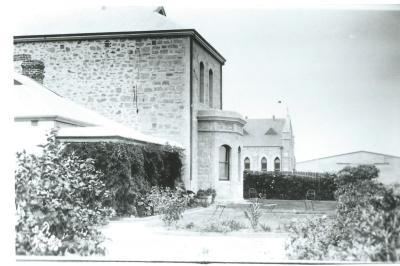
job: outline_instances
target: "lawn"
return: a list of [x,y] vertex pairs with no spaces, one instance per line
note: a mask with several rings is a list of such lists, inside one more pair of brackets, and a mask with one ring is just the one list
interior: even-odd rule
[[[329,216],[334,215],[336,206],[336,201],[313,201],[314,210],[312,210],[311,205],[308,201],[307,205],[307,209],[304,201],[298,200],[266,200],[264,199],[260,201],[261,203],[261,211],[262,215],[259,220],[261,225],[265,228],[269,228],[271,232],[280,233],[285,233],[284,227],[294,219],[301,219],[314,216],[328,215]],[[205,231],[200,228],[205,226],[204,225],[219,221],[229,221],[233,220],[239,223],[245,227],[250,228],[250,222],[245,216],[244,211],[251,205],[251,200],[247,200],[240,203],[236,203],[226,204],[225,209],[219,208],[217,210],[217,204],[212,205],[208,208],[204,208],[198,211],[189,211],[183,215],[183,219],[180,220],[177,227],[182,230]],[[275,208],[272,210],[266,206],[270,204],[276,204]],[[249,232],[249,230],[241,230],[239,231]],[[261,227],[259,231],[264,231]]]
[[[277,204],[276,208],[271,212],[264,208],[260,221],[271,228],[271,232],[265,232],[261,230],[254,232],[244,214],[242,210],[249,206],[250,201],[227,205],[220,218],[219,211],[213,215],[216,208],[215,204],[206,208],[200,207],[187,210],[176,226],[165,227],[160,219],[156,216],[141,218],[132,217],[113,221],[102,229],[108,240],[104,243],[108,249],[107,256],[109,258],[145,261],[229,261],[234,262],[245,261],[254,262],[277,261],[286,261],[285,243],[287,236],[283,226],[293,219],[304,218],[317,215],[333,215],[336,203],[331,201],[319,201],[314,203],[314,211],[305,209],[304,201],[274,200],[263,200],[263,204]],[[202,226],[224,220],[234,220],[248,227],[229,233],[207,232],[199,230]],[[191,223],[195,226],[187,228]]]
[[[235,232],[229,232],[229,234],[236,233],[245,236],[250,233],[254,235],[255,231],[251,228],[249,220],[245,216],[244,212],[250,205],[252,200],[245,200],[239,203],[228,203],[224,209],[218,208],[216,203],[206,208],[200,207],[187,210],[177,224],[167,230],[167,234],[175,234],[196,232],[201,234],[214,232],[221,233],[218,229],[208,228],[206,227],[215,227],[214,224],[225,222],[235,223]],[[313,211],[309,202],[307,205],[307,210],[304,201],[300,200],[268,200],[262,199],[261,202],[261,215],[259,222],[261,226],[257,229],[257,233],[286,233],[285,226],[295,219],[304,219],[308,217],[327,215],[330,216],[335,215],[336,201],[313,201],[314,209]],[[162,222],[157,218],[146,224],[151,227],[156,231],[165,232]],[[265,206],[269,204],[276,204],[276,207],[272,210]]]

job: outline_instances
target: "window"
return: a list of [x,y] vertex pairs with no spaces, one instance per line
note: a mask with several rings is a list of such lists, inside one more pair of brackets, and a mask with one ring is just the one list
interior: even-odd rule
[[203,103],[204,103],[204,65],[202,61],[200,64],[200,87],[199,91],[200,95],[199,94],[200,102]]
[[226,145],[224,145],[219,148],[219,180],[229,180],[230,170],[230,147]]
[[277,156],[274,161],[274,170],[276,171],[280,171],[280,160]]
[[267,160],[264,156],[261,160],[261,171],[267,171]]
[[212,109],[213,107],[213,72],[210,68],[209,73],[209,105]]
[[246,170],[250,170],[250,160],[247,156],[244,161],[244,169]]

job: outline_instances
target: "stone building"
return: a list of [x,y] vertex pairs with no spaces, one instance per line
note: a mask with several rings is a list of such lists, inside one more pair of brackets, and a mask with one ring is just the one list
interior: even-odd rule
[[321,158],[298,162],[296,166],[298,171],[323,172],[336,172],[347,166],[355,166],[365,164],[375,165],[380,170],[379,177],[379,181],[386,184],[400,183],[400,157],[396,156],[366,151],[357,151],[348,153],[335,155]]
[[261,171],[294,171],[296,166],[294,151],[294,136],[290,117],[288,114],[286,118],[275,118],[275,115],[270,119],[248,119],[244,129],[243,144],[243,164],[244,170]]
[[222,68],[225,62],[225,58],[195,30],[181,27],[167,18],[165,11],[162,7],[150,10],[146,7],[103,7],[96,9],[85,9],[57,16],[52,20],[40,21],[40,17],[36,17],[34,23],[25,20],[18,26],[14,39],[14,63],[16,71],[35,79],[54,92],[110,119],[148,135],[179,142],[184,149],[184,182],[187,188],[196,191],[200,188],[216,188],[219,199],[242,199],[242,138],[245,121],[240,114],[222,110]]

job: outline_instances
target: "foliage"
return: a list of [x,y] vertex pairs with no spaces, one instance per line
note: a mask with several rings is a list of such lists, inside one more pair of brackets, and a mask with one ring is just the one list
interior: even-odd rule
[[[196,200],[200,206],[207,207],[211,204],[214,203],[216,195],[216,190],[212,188],[209,188],[205,190],[200,188],[196,194]],[[211,196],[210,201],[207,201],[203,198],[210,196]]]
[[148,208],[145,197],[150,190],[152,186],[175,187],[177,183],[181,181],[181,170],[182,166],[181,157],[181,150],[175,149],[169,146],[162,146],[153,144],[139,145],[123,143],[105,142],[91,142],[89,143],[71,143],[67,145],[65,152],[67,154],[72,152],[83,159],[90,158],[94,158],[94,164],[96,169],[104,173],[101,179],[109,189],[111,193],[108,204],[115,209],[118,215],[134,215],[145,216],[153,214]]
[[155,214],[159,214],[162,221],[168,226],[175,224],[183,217],[183,213],[187,207],[188,201],[189,200],[187,195],[182,188],[178,188],[175,190],[173,190],[168,187],[162,188],[155,186],[151,190],[147,197],[149,201],[150,205],[153,209]]
[[259,199],[255,199],[246,210],[244,210],[245,217],[250,221],[250,224],[253,229],[256,230],[258,226],[260,217],[262,216],[262,213],[260,204]]
[[338,199],[337,216],[333,219],[325,219],[319,218],[301,223],[293,224],[288,228],[292,232],[288,248],[288,253],[291,258],[304,259],[347,260],[380,261],[400,261],[400,196],[394,193],[393,190],[374,180],[378,176],[378,171],[375,166],[359,166],[357,167],[347,167],[340,171],[335,181],[338,187],[335,194]]
[[95,226],[107,223],[109,218],[114,214],[112,209],[104,207],[110,196],[105,184],[100,180],[102,176],[101,172],[96,171],[92,159],[81,159],[72,153],[67,156],[63,156],[63,146],[55,140],[55,131],[48,136],[48,141],[40,155],[28,154],[24,152],[17,154],[17,165],[15,173],[16,211],[17,216],[16,227],[16,253],[20,255],[63,255],[69,253],[77,253],[81,255],[104,254],[105,250],[101,245],[104,238]]
[[284,175],[279,172],[269,173],[271,172],[266,172],[244,171],[244,182],[243,186],[245,198],[249,198],[249,188],[254,188],[258,191],[256,192],[265,194],[267,198],[274,199],[280,199],[301,200],[305,199],[305,196],[308,190],[312,189],[316,191],[316,200],[333,200],[336,187],[334,180],[335,175],[327,173],[319,175],[318,177],[302,177],[291,175]]
[[260,223],[260,229],[261,227],[262,231],[267,232],[271,232],[271,227],[266,224],[262,223]]
[[234,220],[224,220],[222,221],[211,221],[213,222],[207,224],[201,228],[201,232],[207,232],[226,233],[236,231],[246,228],[246,226],[239,222]]

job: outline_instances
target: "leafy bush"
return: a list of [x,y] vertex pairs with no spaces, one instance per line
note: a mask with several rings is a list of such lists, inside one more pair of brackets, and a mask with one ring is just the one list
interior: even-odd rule
[[139,145],[123,143],[105,142],[71,143],[67,145],[65,152],[67,154],[72,152],[82,159],[93,158],[96,169],[104,173],[101,179],[110,191],[109,206],[113,207],[119,216],[130,215],[146,216],[153,214],[147,207],[145,196],[150,190],[152,186],[158,186],[174,188],[177,183],[181,181],[181,170],[182,166],[181,157],[181,150],[168,146],[162,146],[151,144]]
[[257,229],[259,222],[260,217],[262,216],[262,212],[260,206],[259,200],[257,199],[253,201],[252,202],[249,207],[245,210],[244,211],[245,216],[250,222],[251,227],[255,230]]
[[378,175],[378,169],[374,166],[359,166],[357,167],[347,167],[338,173],[338,177],[334,181],[339,187],[335,194],[338,199],[337,216],[333,219],[325,219],[319,218],[301,223],[293,224],[288,228],[292,232],[288,248],[288,253],[291,258],[304,259],[347,260],[378,261],[400,261],[400,196],[394,193],[393,190],[374,180]]
[[261,227],[262,231],[267,232],[271,232],[271,227],[266,224],[262,223],[260,223],[260,229]]
[[257,192],[266,194],[267,198],[276,199],[285,199],[296,200],[305,199],[305,196],[308,190],[312,189],[316,191],[316,200],[334,200],[334,192],[336,189],[336,185],[334,182],[335,175],[326,173],[325,174],[321,174],[317,177],[301,177],[292,175],[284,175],[279,172],[272,173],[268,172],[246,171],[244,173],[244,182],[243,186],[244,198],[249,198],[249,188],[255,188]]
[[110,195],[105,185],[101,180],[102,174],[95,169],[93,160],[88,158],[83,160],[71,153],[65,157],[63,153],[63,146],[55,140],[55,131],[48,136],[48,141],[40,155],[28,154],[24,152],[17,154],[17,165],[15,175],[16,209],[17,213],[16,230],[16,254],[21,255],[63,255],[69,253],[76,253],[81,255],[104,254],[105,250],[101,245],[105,237],[95,227],[107,223],[109,217],[113,216],[113,210],[104,206],[108,200]]
[[165,224],[169,226],[175,223],[183,217],[183,213],[187,207],[188,201],[188,197],[184,190],[180,188],[173,190],[168,187],[165,188],[153,187],[147,197],[148,200],[153,209],[155,214],[160,214],[160,218]]
[[[212,188],[209,188],[205,190],[200,188],[196,194],[196,198],[199,205],[200,203],[200,206],[207,207],[211,204],[214,203],[216,195],[216,190]],[[211,196],[210,201],[206,201],[202,198],[210,196]]]
[[236,231],[246,228],[246,226],[239,222],[234,220],[225,220],[223,221],[214,221],[210,223],[207,224],[201,228],[201,232],[207,232],[226,233]]

